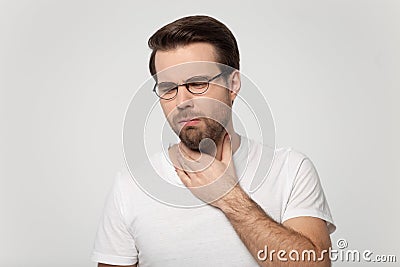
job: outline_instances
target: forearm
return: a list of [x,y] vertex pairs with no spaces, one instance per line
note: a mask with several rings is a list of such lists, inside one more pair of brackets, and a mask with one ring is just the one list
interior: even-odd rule
[[[260,266],[330,266],[329,259],[322,252],[325,248],[318,247],[308,238],[300,233],[295,231],[276,222],[270,217],[237,185],[230,194],[230,197],[225,197],[219,208],[222,210],[230,222],[241,239]],[[310,251],[314,251],[317,259],[324,255],[325,260],[313,261],[313,257],[310,262],[306,255],[305,259],[301,258],[305,250]],[[298,261],[291,260],[296,258],[296,254],[289,255],[292,250],[298,251],[299,257]],[[280,250],[286,252],[279,257]],[[259,253],[260,250],[264,250],[263,252]]]

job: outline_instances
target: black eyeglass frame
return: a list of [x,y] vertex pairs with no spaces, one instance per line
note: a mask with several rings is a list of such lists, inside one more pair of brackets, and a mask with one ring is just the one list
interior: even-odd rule
[[[185,87],[191,94],[196,95],[200,95],[206,93],[209,87],[210,82],[220,77],[227,72],[224,71],[207,80],[207,85],[204,90],[205,91],[199,92],[192,92],[189,88],[191,83],[197,83],[195,82],[187,82],[180,84],[175,84],[177,85],[169,90],[176,90],[176,92],[172,97],[168,98],[161,97],[157,92],[156,88],[158,84],[158,83],[155,84],[153,88],[153,92],[161,99],[166,100],[171,100],[175,98],[177,96],[178,92],[178,88],[181,86],[185,86]],[[193,76],[192,78],[194,78]]]

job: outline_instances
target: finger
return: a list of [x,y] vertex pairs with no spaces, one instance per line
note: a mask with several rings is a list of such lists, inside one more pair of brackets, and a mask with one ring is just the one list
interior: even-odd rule
[[182,155],[183,154],[178,153],[177,158],[178,162],[181,166],[184,171],[188,173],[192,173],[198,171],[199,169],[199,164],[198,162],[189,160]]
[[178,151],[179,149],[177,144],[174,145],[169,147],[168,150],[169,157],[171,161],[171,162],[176,169],[176,167],[180,168],[179,162],[177,160],[177,156],[179,152]]
[[178,176],[182,182],[186,187],[190,187],[191,183],[191,180],[189,176],[182,170],[175,168],[175,170]]
[[185,156],[181,155],[177,157],[179,164],[185,165],[189,172],[193,173],[197,173],[202,172],[209,168],[213,163],[215,160],[215,158],[210,156],[206,154],[202,154],[201,158],[200,159],[196,161],[188,160]]
[[231,140],[229,134],[227,133],[224,138],[223,143],[222,150],[222,154],[221,161],[227,165],[229,165],[232,159],[232,153]]
[[186,156],[188,158],[193,160],[194,161],[200,157],[200,153],[192,150],[187,147],[186,145],[181,142],[179,144],[179,152],[180,152]]

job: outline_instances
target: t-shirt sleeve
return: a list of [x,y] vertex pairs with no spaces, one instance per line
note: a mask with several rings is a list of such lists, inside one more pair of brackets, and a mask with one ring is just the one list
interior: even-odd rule
[[122,200],[120,186],[120,179],[121,173],[118,173],[112,189],[107,198],[104,208],[103,214],[100,220],[95,241],[91,259],[96,262],[114,265],[132,265],[137,263],[137,254],[138,254],[133,237],[131,235],[124,219],[124,204]]
[[309,158],[303,157],[295,170],[293,182],[291,184],[291,188],[289,197],[285,211],[282,220],[282,222],[292,218],[306,216],[316,217],[326,221],[329,233],[333,233],[336,229],[332,217],[318,174],[313,164]]

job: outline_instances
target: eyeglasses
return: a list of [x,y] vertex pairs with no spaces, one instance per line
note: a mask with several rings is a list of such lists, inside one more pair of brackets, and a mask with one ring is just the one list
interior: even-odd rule
[[163,82],[154,84],[153,92],[160,98],[166,100],[170,100],[176,97],[178,90],[179,86],[185,86],[188,91],[193,94],[196,95],[204,94],[208,90],[210,82],[218,78],[224,74],[222,71],[221,73],[211,78],[206,77],[202,76],[195,76],[189,79],[183,84],[178,84],[171,82]]

